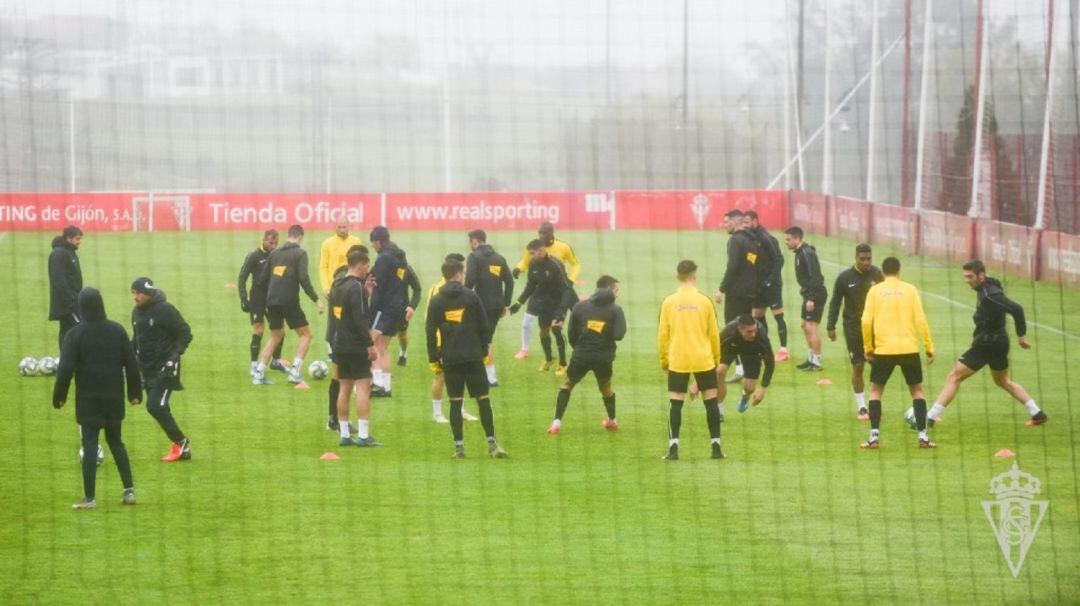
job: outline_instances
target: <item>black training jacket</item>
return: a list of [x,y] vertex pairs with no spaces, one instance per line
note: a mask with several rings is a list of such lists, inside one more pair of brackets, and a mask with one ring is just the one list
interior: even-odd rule
[[730,235],[727,245],[728,264],[719,290],[729,297],[738,297],[751,298],[757,295],[761,285],[761,275],[757,264],[762,261],[761,256],[761,246],[757,239],[747,230],[739,230]]
[[[167,301],[164,291],[157,289],[149,302],[143,306],[136,306],[132,313],[133,339],[134,349],[142,376],[149,386],[160,385],[176,391],[183,389],[180,382],[179,367],[180,358],[193,339],[190,327],[175,306]],[[161,372],[167,361],[175,361],[178,367],[176,377],[163,377]]]
[[237,287],[242,305],[246,308],[249,302],[249,292],[247,288],[247,283],[249,276],[251,279],[250,300],[266,302],[269,279],[269,273],[264,271],[270,255],[271,254],[260,247],[246,256],[237,279]]
[[824,278],[815,248],[804,242],[799,248],[794,251],[795,261],[795,270],[797,281],[800,286],[800,293],[804,298],[819,299],[827,296]]
[[596,291],[586,300],[577,303],[573,308],[568,325],[568,340],[574,349],[573,354],[574,359],[579,360],[601,362],[609,362],[614,360],[617,347],[616,342],[622,340],[627,330],[626,320],[622,308],[615,303],[615,297],[611,289],[603,288]]
[[121,324],[107,319],[101,294],[95,288],[86,288],[80,293],[79,300],[81,323],[71,329],[65,337],[53,391],[53,403],[67,401],[71,380],[75,380],[76,419],[79,424],[94,427],[103,427],[119,423],[125,416],[125,401],[141,397],[141,378],[134,352],[125,329]]
[[465,286],[473,290],[478,294],[486,309],[490,311],[509,307],[513,301],[514,279],[505,258],[494,250],[490,244],[483,244],[470,253],[466,263]]
[[335,295],[335,291],[347,276],[347,268],[340,268],[334,274],[330,294],[328,298],[329,313],[327,315],[327,327],[325,335],[325,340],[333,348],[335,332],[341,312],[341,304]]
[[478,295],[460,282],[449,281],[429,303],[426,319],[426,333],[429,362],[441,362],[444,368],[467,363],[482,362],[487,354],[491,336],[486,311]]
[[301,287],[313,302],[318,302],[318,295],[311,282],[308,270],[308,257],[306,251],[294,242],[287,242],[270,253],[264,268],[264,274],[268,280],[267,307],[274,306],[290,307],[299,305],[299,291]]
[[370,299],[370,306],[372,317],[378,312],[403,312],[408,305],[406,280],[408,273],[408,265],[405,252],[392,242],[388,242],[379,252],[370,272],[375,276],[376,284]]
[[841,304],[843,307],[843,326],[846,334],[861,335],[861,319],[868,291],[874,285],[884,281],[884,276],[878,267],[872,266],[865,272],[859,272],[854,266],[845,270],[838,275],[834,284],[833,293],[829,306],[826,329],[835,331],[840,313]]
[[987,277],[982,285],[976,289],[978,298],[976,309],[973,318],[975,324],[974,339],[977,342],[985,340],[997,340],[1003,337],[1007,338],[1005,314],[1013,315],[1017,337],[1026,336],[1026,322],[1023,307],[1005,295],[1001,282],[994,278]]
[[422,286],[414,269],[409,265],[407,265],[405,282],[408,295],[408,307],[410,307],[415,311],[419,306],[422,294]]
[[356,277],[347,275],[343,278],[335,281],[332,291],[332,316],[336,318],[336,328],[332,343],[335,355],[365,353],[373,344],[370,334],[371,327],[368,320],[367,297],[364,291],[364,282]]
[[76,249],[61,236],[56,236],[52,242],[52,249],[48,261],[48,269],[50,289],[50,297],[49,320],[59,320],[78,313],[78,300],[79,294],[83,287],[83,280],[79,261]]
[[573,306],[576,299],[576,295],[572,285],[567,276],[563,265],[560,261],[549,255],[537,260],[531,260],[528,271],[526,285],[517,302],[523,304],[531,298],[535,298],[537,304],[540,309],[551,312],[556,318],[561,318]]
[[777,285],[782,284],[782,270],[784,263],[784,257],[778,240],[766,228],[759,226],[749,231],[758,241],[761,251],[761,258],[758,263],[759,267],[759,275],[763,277],[762,285]]
[[761,320],[757,320],[758,328],[755,340],[746,342],[738,328],[738,319],[726,324],[720,333],[721,349],[721,364],[730,365],[738,357],[752,356],[759,357],[764,365],[764,372],[761,378],[761,386],[766,388],[770,385],[775,367],[774,353],[764,324]]

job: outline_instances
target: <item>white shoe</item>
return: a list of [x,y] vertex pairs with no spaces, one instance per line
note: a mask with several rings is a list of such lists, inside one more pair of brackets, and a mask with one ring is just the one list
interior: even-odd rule
[[468,413],[463,410],[462,413],[463,420],[468,421],[476,421],[479,419],[478,418]]
[[446,424],[450,422],[446,417],[441,414],[433,415],[433,422],[440,424]]

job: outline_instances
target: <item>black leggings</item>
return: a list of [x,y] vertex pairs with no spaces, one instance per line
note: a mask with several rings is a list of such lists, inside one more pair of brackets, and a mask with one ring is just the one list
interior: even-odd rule
[[105,438],[117,467],[124,488],[133,488],[133,481],[130,463],[126,449],[121,437],[121,427],[120,423],[102,428],[85,425],[80,426],[82,436],[83,456],[82,466],[84,489],[84,496],[88,499],[95,499],[97,458],[100,431],[104,428]]
[[145,404],[146,409],[159,424],[170,440],[176,444],[180,444],[186,436],[180,429],[171,411],[169,403],[173,390],[158,385],[147,389],[147,398]]

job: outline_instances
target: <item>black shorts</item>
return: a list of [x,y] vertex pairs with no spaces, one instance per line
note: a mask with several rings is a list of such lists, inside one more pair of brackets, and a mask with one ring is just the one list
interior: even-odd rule
[[536,297],[530,297],[526,304],[526,313],[530,315],[537,316],[539,315],[542,308],[543,307],[539,301]]
[[399,323],[397,329],[397,333],[399,334],[403,333],[407,333],[409,326],[409,320],[405,320],[404,317]]
[[555,319],[558,310],[556,308],[546,307],[541,307],[538,311],[537,316],[540,329],[550,327]]
[[290,329],[298,329],[308,326],[308,321],[300,305],[296,304],[295,306],[291,305],[285,306],[275,305],[267,308],[266,313],[269,326],[271,330],[280,330],[286,323]]
[[337,367],[337,371],[338,379],[351,380],[355,380],[368,379],[372,378],[372,367],[371,362],[366,352],[359,352],[355,353],[340,353],[334,354],[334,361]]
[[698,387],[701,392],[719,387],[715,368],[706,371],[691,373],[686,373],[671,371],[668,372],[668,391],[672,393],[687,393],[689,385],[689,379],[692,373],[694,377]]
[[567,370],[566,375],[571,384],[577,384],[591,371],[599,384],[605,384],[610,382],[613,374],[612,365],[612,361],[605,362],[589,360],[582,360],[576,356],[572,356]]
[[959,361],[973,371],[978,371],[988,364],[992,371],[999,371],[1008,369],[1008,357],[1010,346],[1007,336],[1005,339],[974,342],[970,348],[961,355]]
[[914,353],[910,354],[888,355],[875,355],[871,362],[870,381],[875,384],[885,386],[894,370],[898,366],[900,367],[907,385],[912,386],[922,383],[923,379],[922,367],[919,354]]
[[771,284],[767,287],[762,288],[754,305],[760,308],[779,309],[783,307],[782,297],[783,287],[781,282],[778,281]]
[[[801,310],[801,316],[802,320],[816,323],[820,323],[824,313],[827,300],[827,296],[823,295],[819,297],[804,297]],[[809,301],[814,301],[814,310],[810,311],[806,308]]]
[[391,336],[399,332],[399,328],[404,321],[404,310],[375,310],[372,316],[372,330],[378,330],[383,336]]
[[862,335],[860,330],[850,330],[845,329],[844,332],[847,349],[850,361],[852,365],[862,364],[866,361]]
[[449,399],[462,399],[467,386],[470,397],[475,398],[487,397],[490,387],[483,361],[477,361],[445,367],[443,369],[444,384]]
[[248,310],[250,322],[253,325],[263,323],[266,312],[265,296],[253,296],[248,303]]
[[745,314],[751,314],[754,303],[754,301],[751,297],[741,296],[730,296],[726,294],[723,300],[724,304],[724,320],[725,324],[734,320],[739,316]]
[[752,354],[748,355],[744,354],[725,354],[721,360],[721,364],[729,366],[738,359],[738,362],[742,364],[743,370],[742,376],[747,379],[759,379],[762,366],[762,360],[760,356]]

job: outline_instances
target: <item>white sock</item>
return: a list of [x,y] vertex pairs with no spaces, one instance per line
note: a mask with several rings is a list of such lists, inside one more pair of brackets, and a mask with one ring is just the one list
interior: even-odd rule
[[521,349],[525,351],[528,350],[532,335],[533,325],[537,317],[528,313],[524,315],[522,326],[522,344]]
[[945,407],[938,403],[934,403],[930,410],[928,412],[928,418],[936,420],[940,418],[943,414],[945,410]]
[[742,376],[743,374],[743,367],[741,363],[737,364],[736,365],[735,370],[735,374],[738,375]]
[[369,420],[358,420],[358,438],[365,439],[369,437]]
[[383,386],[386,391],[391,391],[391,381],[392,377],[390,372],[385,372],[385,370],[382,374],[383,378]]
[[339,419],[339,433],[342,438],[350,438],[350,428],[349,423],[347,419]]
[[724,412],[724,405],[722,401],[718,401],[718,408],[721,418],[723,418]]
[[1024,405],[1030,413],[1033,416],[1039,413],[1041,410],[1033,399],[1029,399]]
[[493,383],[497,382],[497,380],[494,363],[486,365],[486,370],[489,383]]
[[251,366],[251,370],[256,370],[258,366],[258,362],[254,361],[252,361],[250,365]]
[[557,427],[561,427],[561,420],[559,419],[554,419],[552,423],[552,426]]
[[442,416],[441,406],[443,401],[440,399],[432,399],[433,415],[437,417]]
[[719,438],[712,438],[711,441],[712,444],[715,444],[719,445],[721,443],[721,439]]
[[812,353],[811,355],[812,361],[813,361],[815,365],[821,365],[821,355],[818,353]]
[[372,369],[372,387],[383,387],[382,378],[383,374],[381,370],[377,369]]
[[455,446],[463,446],[463,440],[455,440],[454,442]]
[[788,352],[787,347],[780,347],[779,350],[779,352],[783,353],[787,353]]
[[920,431],[918,436],[920,440],[929,441],[928,435],[926,430],[921,430],[923,431]]
[[260,376],[261,376],[265,373],[266,365],[265,363],[259,362],[256,366],[256,373]]
[[406,358],[407,360],[407,349],[401,349],[398,357],[402,358]]
[[295,357],[293,361],[292,368],[295,372],[299,373],[303,362],[303,358],[299,357]]
[[678,445],[679,443],[679,438],[672,438],[670,439],[669,440],[669,446],[674,445]]
[[855,401],[857,409],[860,410],[866,408],[865,398],[865,394],[863,392],[859,392],[854,394]]
[[878,439],[879,437],[879,430],[877,429],[871,429],[870,436],[870,440],[873,441]]

